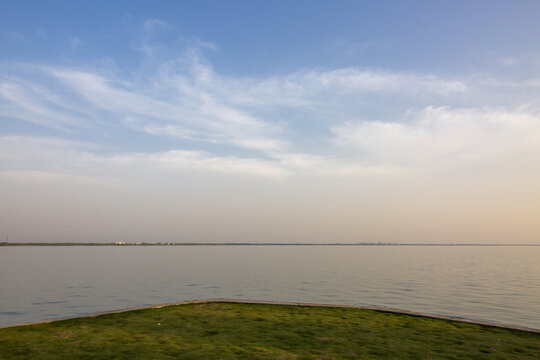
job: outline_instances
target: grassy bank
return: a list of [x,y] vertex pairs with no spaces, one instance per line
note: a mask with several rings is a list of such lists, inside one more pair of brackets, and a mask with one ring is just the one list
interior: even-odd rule
[[540,359],[540,334],[427,318],[417,317],[360,309],[251,304],[221,303],[213,303],[170,306],[39,324],[0,329],[0,359],[256,359],[355,359],[359,358],[454,359]]

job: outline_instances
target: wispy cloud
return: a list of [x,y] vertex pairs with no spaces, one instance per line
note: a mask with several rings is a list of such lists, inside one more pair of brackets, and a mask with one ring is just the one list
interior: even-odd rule
[[[341,177],[376,176],[402,173],[404,169],[397,166],[370,165],[356,159],[345,159],[301,153],[276,153],[268,159],[215,155],[202,151],[173,150],[160,152],[126,152],[107,154],[107,148],[89,143],[65,140],[60,138],[25,136],[0,136],[0,168],[22,174],[29,172],[60,174],[58,179],[64,179],[68,176],[81,176],[97,179],[101,182],[104,178],[128,180],[137,174],[153,172],[157,176],[180,176],[187,173],[197,174],[212,173],[235,176],[246,176],[279,180],[302,174],[308,176]],[[52,175],[46,179],[56,179]]]
[[67,130],[69,127],[85,125],[85,116],[75,110],[58,94],[52,89],[23,79],[6,77],[0,78],[0,112],[0,116],[16,118],[39,125]]
[[41,173],[46,172],[77,176],[95,177],[100,178],[104,176],[114,179],[125,179],[138,173],[143,169],[147,171],[154,171],[161,176],[177,173],[188,172],[205,172],[279,179],[287,175],[287,170],[272,161],[254,158],[242,158],[231,156],[218,156],[200,151],[175,150],[151,153],[145,152],[117,153],[110,155],[103,154],[103,149],[95,145],[82,142],[69,141],[58,138],[23,136],[0,136],[0,167],[12,171],[37,171]]
[[[362,176],[366,174],[387,174],[413,167],[445,164],[446,159],[453,162],[511,152],[524,144],[534,149],[540,130],[536,97],[540,92],[534,79],[509,83],[476,74],[465,76],[395,72],[355,67],[336,69],[303,69],[290,73],[261,77],[237,77],[217,72],[203,53],[204,49],[215,49],[216,45],[199,40],[182,38],[183,49],[173,57],[154,56],[160,45],[155,37],[162,32],[174,32],[171,25],[157,19],[150,19],[142,25],[141,48],[147,62],[142,68],[127,73],[101,68],[54,66],[38,64],[11,64],[0,71],[0,116],[61,130],[66,138],[77,142],[86,129],[105,130],[112,126],[117,130],[116,135],[136,131],[149,138],[169,141],[169,149],[157,152],[142,145],[126,150],[112,140],[102,144],[114,148],[106,157],[95,149],[84,150],[70,143],[53,155],[67,161],[67,154],[73,155],[73,164],[91,160],[104,166],[121,158],[126,163],[143,163],[147,165],[281,178],[298,173],[329,176]],[[20,150],[30,157],[40,158],[40,151]],[[43,170],[44,162],[35,161],[36,170]],[[38,145],[25,140],[27,149]],[[4,144],[13,140],[3,137]],[[43,154],[50,150],[44,145]]]
[[398,122],[364,121],[337,126],[333,128],[336,142],[345,147],[351,147],[360,152],[362,158],[374,164],[387,164],[405,166],[418,166],[435,168],[462,161],[484,161],[490,158],[500,158],[508,155],[512,157],[525,154],[540,153],[540,114],[492,108],[470,109],[453,109],[446,107],[427,107],[421,111],[408,113],[404,120]]
[[[107,111],[109,120],[150,134],[232,145],[241,148],[272,152],[285,150],[289,145],[295,118],[309,116],[313,122],[323,122],[334,121],[328,117],[333,112],[341,118],[353,117],[353,113],[361,109],[366,97],[376,94],[388,95],[404,93],[408,96],[430,97],[467,91],[467,85],[457,80],[446,80],[430,75],[397,74],[351,68],[331,71],[306,71],[265,78],[232,78],[216,74],[211,66],[197,56],[192,55],[158,66],[156,72],[147,74],[142,80],[114,77],[94,71],[45,67],[34,67],[41,69],[42,81],[37,83],[24,73],[3,80],[0,95],[9,106],[4,108],[3,115],[18,117],[24,120],[54,127],[66,125],[79,126],[87,122],[90,115],[100,111]],[[67,90],[76,95],[75,99],[64,96]],[[281,114],[285,111],[292,115],[289,119]],[[320,108],[320,113],[312,111]]]

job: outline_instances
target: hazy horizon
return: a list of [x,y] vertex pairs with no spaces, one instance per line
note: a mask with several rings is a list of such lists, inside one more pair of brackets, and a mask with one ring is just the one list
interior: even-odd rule
[[362,242],[540,244],[540,21],[540,3],[532,1],[376,2],[342,1],[339,6],[320,1],[296,1],[288,3],[218,2],[164,2],[157,6],[142,2],[88,3],[2,2],[0,11],[0,241],[27,242],[265,242],[353,243]]

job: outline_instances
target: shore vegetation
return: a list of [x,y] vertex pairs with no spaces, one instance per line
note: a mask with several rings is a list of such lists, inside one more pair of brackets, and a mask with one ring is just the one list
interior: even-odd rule
[[0,329],[0,359],[378,359],[382,358],[403,359],[540,359],[540,334],[467,323],[354,308],[298,306],[219,302],[168,306],[37,324]]

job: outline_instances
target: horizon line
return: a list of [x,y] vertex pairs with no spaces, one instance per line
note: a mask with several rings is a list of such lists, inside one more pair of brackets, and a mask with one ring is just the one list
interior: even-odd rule
[[333,243],[308,243],[294,242],[290,243],[274,242],[182,242],[79,242],[0,242],[0,246],[540,246],[540,243],[520,243],[516,244],[502,243],[411,243],[381,242]]

